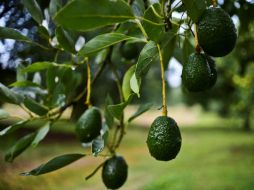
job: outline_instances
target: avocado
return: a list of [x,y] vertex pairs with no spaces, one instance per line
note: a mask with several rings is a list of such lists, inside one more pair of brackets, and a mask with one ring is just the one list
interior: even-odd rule
[[147,144],[150,154],[156,159],[162,161],[168,161],[174,159],[180,151],[181,145],[182,140],[180,131],[177,124],[174,119],[171,118],[166,116],[160,116],[156,118],[152,124],[148,134],[147,140]]
[[128,174],[128,166],[126,162],[123,157],[115,155],[116,156],[114,156],[106,161],[103,166],[102,175],[103,182],[107,188],[112,189],[116,189],[122,186],[125,182],[127,178]]
[[217,72],[215,68],[215,64],[213,60],[208,56],[202,53],[194,53],[190,55],[187,63],[184,63],[182,73],[182,81],[185,88],[191,92],[197,92],[209,89],[210,88],[216,83],[217,77]]
[[86,143],[90,142],[95,138],[100,135],[100,131],[102,127],[101,115],[99,109],[96,107],[92,107],[88,109],[87,109],[81,116],[77,122],[76,127],[76,133],[78,137],[82,143]]
[[120,48],[121,55],[126,59],[129,60],[134,59],[139,56],[140,50],[139,45],[136,43],[124,43]]
[[222,9],[217,7],[211,7],[205,10],[197,24],[197,35],[199,44],[206,53],[211,56],[216,57],[221,57],[226,55],[230,53],[234,48],[236,43],[237,35],[235,26],[232,20],[228,14]]

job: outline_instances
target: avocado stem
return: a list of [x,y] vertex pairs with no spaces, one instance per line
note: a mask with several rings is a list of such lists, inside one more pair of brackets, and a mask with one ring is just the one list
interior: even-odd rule
[[90,98],[91,100],[91,70],[90,65],[88,60],[86,61],[87,67],[87,88],[86,86],[87,90],[87,93],[86,100],[85,104],[89,107],[93,106],[91,104]]
[[163,58],[160,45],[158,43],[157,46],[159,54],[160,64],[161,68],[161,72],[162,88],[162,97],[163,101],[162,114],[163,116],[167,116],[167,109],[166,94],[166,88],[165,75],[165,71],[164,67]]
[[202,52],[201,51],[201,49],[199,45],[197,31],[197,26],[198,25],[194,24],[194,30],[195,44],[195,51],[198,53]]

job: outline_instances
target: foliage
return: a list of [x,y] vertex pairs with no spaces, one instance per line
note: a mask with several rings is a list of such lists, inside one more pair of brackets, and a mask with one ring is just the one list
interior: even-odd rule
[[[39,37],[35,39],[13,28],[7,27],[0,27],[0,39],[12,39],[27,44],[31,51],[19,57],[24,59],[31,58],[29,63],[21,63],[17,72],[16,82],[11,84],[12,89],[0,83],[0,98],[6,102],[18,105],[28,113],[30,118],[26,120],[22,120],[0,132],[1,136],[22,127],[23,123],[35,120],[46,120],[47,124],[18,140],[6,154],[6,161],[12,162],[15,158],[31,146],[37,146],[47,135],[53,123],[58,120],[66,109],[73,106],[73,116],[78,115],[76,119],[87,109],[96,103],[95,92],[99,86],[95,83],[103,76],[104,85],[114,82],[118,93],[110,92],[110,86],[106,92],[107,96],[100,93],[96,97],[104,102],[104,120],[96,122],[101,130],[96,135],[91,137],[92,151],[93,156],[111,157],[115,155],[121,143],[126,131],[127,120],[129,122],[149,109],[149,105],[142,105],[132,117],[125,119],[124,109],[136,98],[142,96],[141,90],[144,79],[152,65],[156,65],[161,68],[162,91],[162,115],[167,116],[166,89],[164,72],[172,55],[179,60],[186,60],[194,50],[189,42],[193,35],[192,26],[198,22],[203,13],[210,3],[204,0],[196,0],[191,3],[187,1],[169,1],[113,0],[85,0],[78,0],[68,1],[54,0],[42,2],[35,0],[31,1],[23,1],[25,7],[33,20],[33,26]],[[86,155],[74,153],[59,156],[25,174],[26,175],[40,175],[56,170]],[[139,44],[142,49],[131,61],[120,54],[122,45],[128,43]],[[84,117],[88,122],[82,122],[81,130],[84,123],[89,123],[89,130],[95,121],[90,117]],[[187,12],[187,17],[176,18],[172,12],[177,12],[183,15]],[[43,57],[35,58],[32,50],[38,50]],[[196,41],[196,51],[200,54],[200,47]],[[91,175],[95,174],[104,163],[102,163]],[[101,153],[105,147],[108,151],[106,155]],[[8,117],[8,113],[3,113],[4,117]],[[179,29],[184,27],[184,33]],[[81,106],[83,111],[77,111]],[[183,49],[177,44],[184,45]],[[88,146],[86,141],[83,146]]]

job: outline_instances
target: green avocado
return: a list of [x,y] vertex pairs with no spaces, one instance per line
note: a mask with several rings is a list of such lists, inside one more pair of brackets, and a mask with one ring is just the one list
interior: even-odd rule
[[134,59],[139,55],[140,49],[138,45],[139,44],[133,43],[124,43],[120,48],[121,55],[126,59],[129,60]]
[[113,156],[113,157],[109,159],[104,163],[102,172],[102,176],[103,182],[107,188],[112,189],[116,189],[122,186],[125,182],[127,178],[128,174],[128,166],[126,162],[123,157],[119,156]]
[[217,72],[215,68],[215,64],[213,60],[208,56],[204,54],[200,53],[194,53],[189,56],[188,62],[183,65],[182,76],[182,80],[184,87],[191,92],[197,92],[209,89],[210,88],[216,83],[217,77]]
[[222,9],[217,7],[211,7],[205,10],[197,24],[197,35],[199,44],[206,53],[211,56],[216,57],[221,57],[226,55],[230,53],[234,48],[236,43],[237,35],[235,26],[232,20],[228,14]]
[[100,131],[102,127],[101,115],[99,109],[95,107],[90,107],[92,108],[87,109],[81,116],[77,122],[76,127],[76,133],[78,137],[82,143],[86,143],[90,142],[95,138],[100,135]]
[[174,159],[180,151],[181,145],[182,140],[180,131],[175,120],[169,117],[165,116],[160,116],[156,118],[152,124],[148,134],[147,140],[147,144],[150,154],[156,159],[162,161],[168,161]]

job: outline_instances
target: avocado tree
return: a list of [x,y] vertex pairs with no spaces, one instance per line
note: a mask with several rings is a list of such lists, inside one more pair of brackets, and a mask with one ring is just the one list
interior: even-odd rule
[[[229,15],[222,9],[217,6],[217,1],[196,0],[192,1],[184,0],[167,0],[153,1],[131,0],[126,1],[120,0],[74,0],[70,1],[50,0],[47,6],[42,6],[35,0],[23,0],[23,4],[35,22],[36,31],[45,39],[41,42],[30,38],[14,28],[0,27],[0,39],[11,39],[29,44],[33,47],[37,47],[45,55],[55,55],[53,56],[46,56],[39,61],[30,60],[30,64],[17,67],[17,80],[8,87],[0,83],[0,96],[2,101],[17,105],[29,113],[30,119],[21,119],[16,123],[0,131],[1,137],[21,128],[29,122],[36,120],[46,120],[45,125],[17,140],[5,155],[5,160],[11,162],[30,146],[36,147],[47,135],[55,122],[60,119],[66,109],[73,106],[73,112],[76,112],[75,105],[82,105],[82,112],[77,119],[75,131],[80,142],[84,145],[91,143],[92,153],[86,152],[61,155],[56,157],[28,172],[23,172],[22,175],[27,176],[32,175],[36,176],[57,170],[85,156],[105,156],[105,162],[101,163],[86,179],[90,178],[102,167],[102,180],[107,188],[114,189],[121,187],[127,179],[128,167],[123,157],[116,154],[126,133],[126,126],[134,119],[149,109],[152,104],[144,104],[129,118],[125,118],[124,109],[136,98],[142,98],[141,88],[146,75],[152,64],[157,65],[161,71],[161,80],[162,114],[155,119],[150,128],[147,139],[148,150],[155,159],[162,161],[168,161],[174,159],[180,151],[181,145],[181,135],[176,121],[167,115],[165,72],[169,61],[172,56],[183,59],[183,81],[186,89],[191,92],[203,91],[212,87],[216,83],[217,74],[214,61],[210,56],[220,57],[230,53],[235,45],[237,36],[235,27]],[[96,105],[95,91],[101,87],[95,82],[102,77],[105,85],[115,83],[117,93],[109,91],[110,87],[106,89],[106,93],[103,106],[99,108]],[[186,44],[195,39],[195,50],[186,52]],[[6,111],[1,110],[1,118],[11,117]],[[106,154],[100,153],[105,149]],[[176,18],[175,14],[182,15]],[[110,72],[110,76],[104,72]]]

